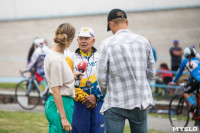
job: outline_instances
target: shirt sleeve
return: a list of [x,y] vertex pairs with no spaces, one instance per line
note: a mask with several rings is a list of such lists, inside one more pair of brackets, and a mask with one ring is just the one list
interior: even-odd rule
[[147,68],[146,72],[148,81],[151,81],[155,75],[156,73],[155,63],[153,54],[152,49],[150,46],[150,44],[147,44],[148,48],[147,46],[147,53],[148,57],[147,62]]
[[63,79],[62,75],[63,77],[63,72],[62,61],[60,60],[53,60],[50,68],[50,73],[51,77],[50,75],[51,86],[49,87],[53,88],[51,87],[62,86],[63,84]]
[[108,77],[108,71],[109,73],[108,69],[109,61],[108,56],[108,52],[106,48],[105,50],[105,45],[101,44],[100,52],[99,53],[99,57],[97,65],[97,76],[96,76],[98,84],[100,87],[101,92],[104,94],[106,94],[107,85]]

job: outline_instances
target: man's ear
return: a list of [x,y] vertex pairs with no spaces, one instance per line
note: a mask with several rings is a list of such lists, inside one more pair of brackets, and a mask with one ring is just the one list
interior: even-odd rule
[[93,39],[93,45],[95,43],[95,39]]
[[128,27],[128,22],[129,24],[128,19],[126,22],[126,23]]
[[112,21],[107,22],[109,23],[109,27],[113,26],[112,25]]

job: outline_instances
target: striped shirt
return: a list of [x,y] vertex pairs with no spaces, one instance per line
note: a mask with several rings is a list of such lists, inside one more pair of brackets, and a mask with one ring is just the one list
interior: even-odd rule
[[103,113],[108,109],[112,107],[116,107],[126,109],[133,109],[138,106],[141,109],[146,109],[149,105],[154,105],[152,95],[151,89],[149,83],[150,80],[154,77],[156,72],[155,63],[152,50],[148,40],[141,36],[133,33],[127,29],[122,29],[117,32],[112,36],[102,41],[99,56],[99,61],[97,67],[97,80],[103,94],[106,94],[103,105],[100,112]]

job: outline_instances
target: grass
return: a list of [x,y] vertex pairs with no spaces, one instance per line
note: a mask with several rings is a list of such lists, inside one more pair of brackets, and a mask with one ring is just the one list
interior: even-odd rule
[[5,89],[13,89],[14,91],[15,86],[16,88],[17,83],[0,83],[0,88]]
[[[1,111],[0,109],[0,133],[47,133],[48,131],[48,122],[46,118],[44,113],[23,112],[21,112],[15,111],[17,112],[9,111]],[[130,133],[130,129],[129,126],[125,126],[124,133]],[[148,133],[163,133],[158,131],[152,130],[148,130]]]

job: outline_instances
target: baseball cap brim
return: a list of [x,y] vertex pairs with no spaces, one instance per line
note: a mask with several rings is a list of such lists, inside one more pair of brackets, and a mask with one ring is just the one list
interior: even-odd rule
[[77,36],[86,37],[92,37],[92,36],[87,34],[81,33]]

